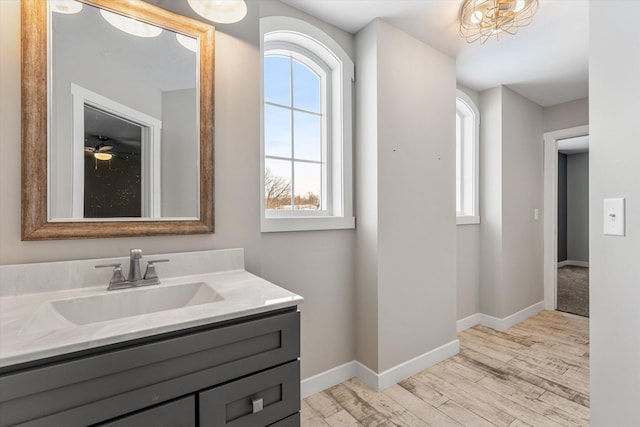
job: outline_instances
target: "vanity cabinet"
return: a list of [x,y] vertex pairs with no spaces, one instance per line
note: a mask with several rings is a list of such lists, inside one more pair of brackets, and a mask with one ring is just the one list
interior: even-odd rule
[[194,396],[188,396],[172,402],[162,404],[152,408],[108,422],[99,424],[102,427],[139,427],[143,426],[164,427],[196,427],[196,400]]
[[99,426],[118,427],[141,426],[189,427],[193,426],[220,427],[299,426],[300,392],[300,335],[299,314],[294,307],[273,312],[151,337],[2,369],[0,373],[0,426]]

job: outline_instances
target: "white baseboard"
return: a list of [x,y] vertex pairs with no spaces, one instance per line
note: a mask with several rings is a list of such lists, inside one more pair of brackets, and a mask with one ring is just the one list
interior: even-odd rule
[[402,363],[379,374],[376,374],[369,370],[373,374],[378,378],[372,383],[366,381],[369,377],[359,378],[375,391],[380,391],[440,362],[449,358],[459,353],[460,347],[459,340],[456,339],[450,342],[421,355]]
[[502,331],[507,329],[524,320],[535,315],[544,309],[544,301],[541,301],[502,319],[481,313],[477,313],[457,321],[457,331],[460,332],[476,325],[481,325]]
[[568,266],[589,267],[589,262],[587,261],[566,260],[565,260],[564,261],[558,262],[557,265],[558,268],[566,266]]
[[[446,359],[453,356],[459,352],[459,341],[456,339],[435,349],[402,363],[379,374],[357,361],[352,361],[305,379],[301,381],[301,398],[305,398],[355,377],[359,379],[375,391],[380,391]],[[544,301],[541,301],[502,319],[480,313],[477,313],[457,321],[457,331],[459,332],[479,324],[498,330],[504,330],[538,313],[544,309]]]
[[359,379],[372,389],[376,391],[380,391],[458,353],[459,349],[459,343],[457,339],[435,349],[402,363],[379,374],[357,361],[352,361],[305,379],[301,381],[301,398],[304,398],[355,377]]
[[358,367],[359,363],[355,361],[352,361],[307,378],[301,381],[301,398],[303,399],[309,396],[339,384],[352,378],[358,376]]
[[461,332],[474,326],[481,324],[483,314],[479,313],[474,314],[464,318],[457,321],[457,332]]

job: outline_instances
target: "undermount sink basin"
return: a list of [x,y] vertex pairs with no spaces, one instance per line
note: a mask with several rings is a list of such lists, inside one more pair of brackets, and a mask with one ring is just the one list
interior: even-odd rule
[[165,286],[152,286],[106,292],[95,295],[70,298],[48,302],[38,309],[31,320],[21,333],[31,333],[46,330],[53,330],[74,325],[83,325],[176,309],[224,300],[217,292],[204,282],[193,283]]

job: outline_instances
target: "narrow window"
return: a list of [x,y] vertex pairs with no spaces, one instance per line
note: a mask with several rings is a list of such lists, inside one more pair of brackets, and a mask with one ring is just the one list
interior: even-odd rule
[[321,93],[326,74],[318,67],[314,69],[289,55],[265,55],[264,64],[264,125],[265,181],[265,210],[310,210],[325,214],[329,213],[327,175],[327,145],[326,112],[321,100],[327,96]]
[[479,211],[478,185],[479,173],[478,165],[479,113],[477,108],[470,98],[464,93],[458,90],[456,101],[456,204],[457,224],[476,224],[480,222]]

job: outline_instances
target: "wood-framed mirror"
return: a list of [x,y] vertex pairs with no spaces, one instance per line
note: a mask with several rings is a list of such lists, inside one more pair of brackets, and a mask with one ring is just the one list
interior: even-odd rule
[[[140,0],[22,0],[21,5],[22,35],[22,240],[48,240],[213,233],[214,228],[214,110],[214,26],[179,15]],[[118,19],[148,26],[156,36],[127,34],[108,18],[113,15]],[[68,13],[65,8],[79,5],[81,13]],[[158,48],[151,39],[164,40]]]

